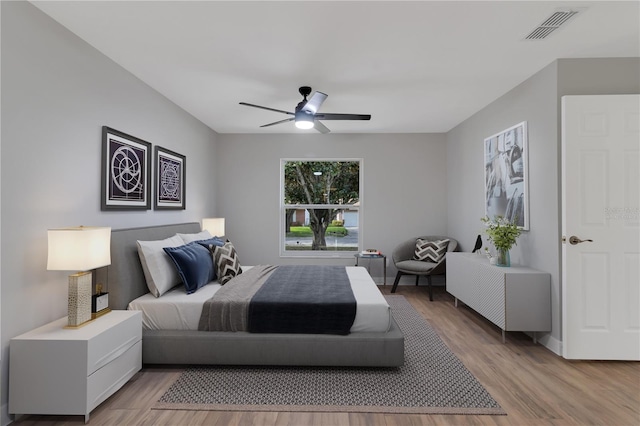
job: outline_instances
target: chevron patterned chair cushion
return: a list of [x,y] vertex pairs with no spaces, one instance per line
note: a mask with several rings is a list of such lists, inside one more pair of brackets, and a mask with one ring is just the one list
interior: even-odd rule
[[222,286],[230,280],[242,272],[241,266],[235,249],[231,242],[227,241],[222,247],[218,246],[210,245],[209,248],[212,253],[214,263],[216,267],[218,281]]
[[425,240],[420,238],[416,240],[416,245],[414,257],[414,260],[425,261],[436,263],[439,263],[444,257],[447,251],[448,246],[450,239],[431,241]]

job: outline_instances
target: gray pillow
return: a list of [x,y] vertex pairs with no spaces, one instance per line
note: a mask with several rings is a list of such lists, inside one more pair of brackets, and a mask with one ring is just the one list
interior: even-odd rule
[[218,278],[218,282],[222,285],[226,284],[230,280],[242,272],[241,266],[235,249],[231,242],[227,241],[223,246],[209,245],[209,249],[211,252],[213,257],[213,261],[216,268],[216,273]]

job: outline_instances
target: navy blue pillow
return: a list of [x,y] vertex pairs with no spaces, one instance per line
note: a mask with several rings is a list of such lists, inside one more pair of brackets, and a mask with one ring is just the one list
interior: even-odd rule
[[208,249],[202,245],[195,242],[177,247],[168,247],[162,248],[172,260],[176,266],[179,275],[182,279],[187,294],[193,293],[202,287],[215,279],[215,269],[212,257]]
[[216,236],[212,238],[208,239],[195,241],[197,243],[208,249],[210,245],[218,246],[220,247],[224,246],[225,242],[225,241]]

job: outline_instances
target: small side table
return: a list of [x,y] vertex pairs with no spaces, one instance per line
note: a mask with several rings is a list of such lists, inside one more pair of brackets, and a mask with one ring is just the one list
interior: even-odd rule
[[[359,260],[362,259],[382,259],[383,263],[383,285],[387,286],[386,285],[386,267],[387,263],[386,259],[386,255],[382,254],[371,254],[373,255],[365,254],[358,253],[354,255],[356,259],[356,263],[355,266],[359,266]],[[367,270],[370,271],[370,261],[367,266]]]

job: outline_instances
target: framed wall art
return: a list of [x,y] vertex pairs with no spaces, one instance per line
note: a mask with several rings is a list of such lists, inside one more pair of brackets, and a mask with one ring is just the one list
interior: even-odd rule
[[485,214],[491,219],[501,216],[525,230],[529,230],[528,179],[528,167],[527,122],[524,121],[489,137],[484,140],[485,192]]
[[186,201],[185,192],[186,186],[185,184],[186,160],[185,156],[158,146],[155,146],[155,165],[154,182],[155,186],[154,209],[185,209]]
[[151,209],[151,144],[143,140],[108,127],[103,125],[102,132],[102,162],[101,171],[102,177],[101,210],[146,210]]

